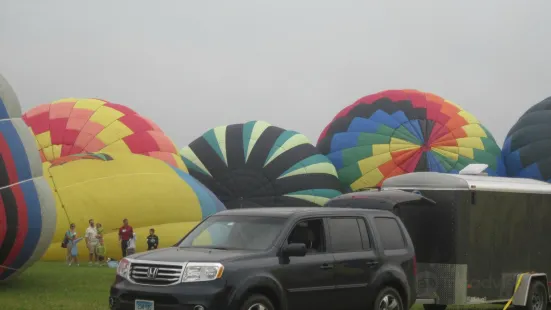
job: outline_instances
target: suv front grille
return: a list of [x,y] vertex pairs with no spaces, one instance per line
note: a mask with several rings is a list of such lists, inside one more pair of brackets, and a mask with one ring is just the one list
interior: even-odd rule
[[159,285],[164,286],[177,284],[180,280],[184,269],[184,265],[174,264],[169,264],[149,262],[143,262],[137,261],[131,263],[130,270],[130,280],[138,284],[151,285]]

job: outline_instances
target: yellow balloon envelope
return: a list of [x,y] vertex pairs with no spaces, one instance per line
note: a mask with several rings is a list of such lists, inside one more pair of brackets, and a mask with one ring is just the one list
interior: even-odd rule
[[[44,173],[54,191],[56,199],[57,219],[56,231],[53,241],[42,260],[64,261],[68,251],[60,246],[70,223],[75,223],[78,236],[83,237],[90,218],[102,224],[104,229],[104,239],[108,257],[119,259],[122,255],[117,231],[126,217],[137,235],[136,252],[147,251],[146,240],[150,228],[154,228],[160,240],[160,247],[172,246],[205,217],[224,209],[223,204],[204,186],[184,171],[175,168],[158,159],[136,154],[118,154],[95,153],[71,155],[44,163]],[[87,261],[88,252],[84,241],[77,243],[81,260]]]

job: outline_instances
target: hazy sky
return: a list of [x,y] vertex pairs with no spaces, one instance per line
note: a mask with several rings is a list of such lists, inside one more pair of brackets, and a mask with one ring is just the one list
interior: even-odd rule
[[514,1],[510,0],[412,1],[280,0],[276,1],[94,0],[0,0],[0,71],[14,87],[25,110],[39,104],[66,97],[96,97],[127,105],[158,123],[179,147],[183,147],[211,127],[259,119],[306,134],[314,143],[323,128],[339,110],[364,95],[387,89],[414,88],[432,92],[459,104],[479,118],[492,132],[501,144],[509,128],[528,107],[551,95],[551,23],[549,16],[551,0]]

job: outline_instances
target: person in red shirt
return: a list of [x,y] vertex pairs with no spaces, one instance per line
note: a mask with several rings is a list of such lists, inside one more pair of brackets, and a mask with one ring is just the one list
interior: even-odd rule
[[129,239],[133,237],[134,232],[132,226],[129,225],[127,219],[123,219],[123,225],[119,230],[119,241],[121,242],[122,256],[125,257],[127,256],[127,251]]

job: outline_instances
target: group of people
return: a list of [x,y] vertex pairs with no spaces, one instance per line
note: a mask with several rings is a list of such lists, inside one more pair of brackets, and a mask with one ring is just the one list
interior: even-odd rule
[[[84,237],[78,237],[75,224],[71,222],[69,230],[66,233],[61,246],[67,249],[67,263],[70,267],[73,263],[79,266],[78,255],[78,250],[77,243],[84,239],[89,253],[89,265],[92,266],[94,264],[102,266],[105,264],[106,254],[106,249],[104,243],[104,231],[101,223],[95,223],[93,219],[90,219]],[[124,218],[123,225],[119,228],[118,235],[119,241],[121,245],[122,257],[134,254],[136,251],[136,235],[133,230],[132,226],[128,225],[128,220]],[[155,231],[152,227],[147,238],[147,251],[157,249],[159,245],[159,237],[155,235]]]
[[106,251],[103,238],[104,234],[104,231],[101,223],[95,224],[94,219],[89,219],[89,226],[86,230],[84,237],[78,237],[75,223],[71,223],[69,229],[65,234],[64,239],[61,245],[62,247],[67,249],[67,254],[66,259],[69,266],[73,264],[79,265],[78,256],[78,248],[77,244],[84,239],[85,240],[89,255],[89,265],[92,265],[93,263],[103,265],[106,257]]

